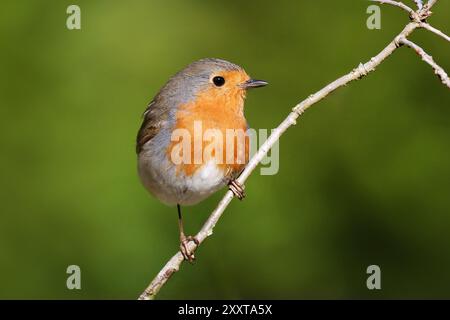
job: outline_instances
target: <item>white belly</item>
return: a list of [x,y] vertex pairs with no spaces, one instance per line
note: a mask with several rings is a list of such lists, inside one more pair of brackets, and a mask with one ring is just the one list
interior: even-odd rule
[[163,202],[170,205],[178,204],[183,205],[193,205],[203,200],[221,188],[226,184],[224,177],[224,172],[223,168],[219,167],[212,160],[195,171],[193,175],[187,176],[182,172],[177,172],[175,166],[171,163],[156,163],[145,156],[145,154],[141,154],[138,165],[139,175],[143,183],[147,190]]

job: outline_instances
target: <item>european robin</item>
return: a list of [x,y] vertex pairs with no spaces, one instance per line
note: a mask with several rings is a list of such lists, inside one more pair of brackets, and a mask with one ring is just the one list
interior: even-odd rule
[[[148,191],[164,203],[177,206],[180,241],[180,249],[185,259],[191,261],[195,258],[187,248],[187,242],[192,241],[199,243],[194,237],[187,237],[184,232],[180,205],[193,205],[203,200],[226,185],[241,200],[244,196],[243,188],[235,180],[248,162],[248,125],[244,115],[244,103],[247,89],[268,85],[265,81],[251,79],[240,66],[224,60],[207,58],[192,63],[169,79],[149,104],[143,115],[143,122],[138,132],[136,150],[138,157],[138,170],[141,181]],[[240,130],[244,133],[244,139],[237,139],[237,136],[228,136],[229,130],[236,132]],[[186,132],[182,146],[187,148],[180,148],[180,138],[175,136],[175,132]],[[232,145],[231,156],[226,155],[227,161],[223,161],[225,151],[229,151],[229,145]],[[207,130],[214,133],[213,139],[205,139]],[[183,161],[174,161],[174,155],[182,155]],[[201,133],[196,131],[200,123]]]

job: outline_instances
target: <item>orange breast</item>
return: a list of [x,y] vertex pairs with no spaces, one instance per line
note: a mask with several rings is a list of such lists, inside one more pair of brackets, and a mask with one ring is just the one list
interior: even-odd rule
[[[233,93],[227,94],[211,88],[199,94],[196,100],[181,106],[176,114],[176,120],[175,129],[180,129],[188,134],[183,139],[189,138],[190,150],[183,148],[181,152],[190,152],[190,157],[184,157],[191,160],[177,165],[178,172],[182,172],[189,177],[199,168],[204,164],[212,160],[216,162],[219,167],[223,168],[225,174],[232,174],[241,171],[248,161],[249,155],[249,140],[246,133],[247,125],[243,112],[244,95],[239,90]],[[167,155],[171,158],[175,145],[180,144],[180,140],[176,141],[172,141],[167,150]]]

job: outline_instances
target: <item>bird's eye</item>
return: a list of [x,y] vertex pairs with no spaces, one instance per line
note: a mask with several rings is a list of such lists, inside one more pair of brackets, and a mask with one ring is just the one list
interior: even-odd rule
[[212,80],[214,84],[218,87],[223,86],[225,82],[225,79],[224,78],[220,76],[217,76],[212,79]]

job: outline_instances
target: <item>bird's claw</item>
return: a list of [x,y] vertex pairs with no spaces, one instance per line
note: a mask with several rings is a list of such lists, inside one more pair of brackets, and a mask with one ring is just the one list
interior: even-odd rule
[[194,251],[190,251],[188,247],[188,243],[192,241],[198,246],[199,244],[199,242],[197,238],[192,236],[188,236],[186,237],[182,237],[180,240],[180,250],[185,260],[190,261],[188,262],[192,263],[194,262],[196,258],[195,259]]
[[244,186],[235,180],[231,180],[228,185],[229,189],[239,200],[243,200],[245,197]]

